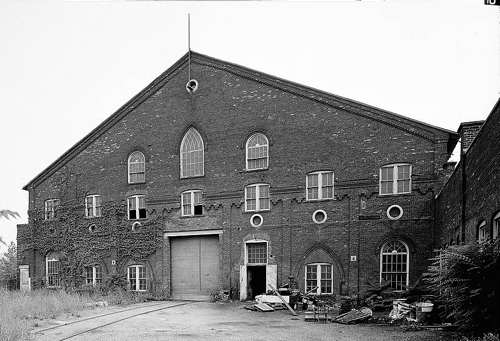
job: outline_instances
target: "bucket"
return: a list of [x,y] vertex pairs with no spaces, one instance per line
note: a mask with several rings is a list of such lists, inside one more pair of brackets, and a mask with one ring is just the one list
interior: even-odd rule
[[424,313],[428,312],[432,312],[433,308],[433,303],[425,302],[418,302],[420,303],[416,303],[416,306],[421,308],[421,311]]

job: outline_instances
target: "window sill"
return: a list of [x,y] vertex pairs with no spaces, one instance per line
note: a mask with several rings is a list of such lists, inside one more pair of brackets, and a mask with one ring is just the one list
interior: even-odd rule
[[245,173],[250,173],[254,172],[267,171],[270,169],[268,168],[262,168],[258,169],[254,169],[248,170],[249,169],[244,169],[240,172]]
[[128,182],[127,185],[139,185],[146,184],[146,181],[142,181],[144,182],[136,182],[132,183]]
[[178,179],[183,180],[190,179],[203,178],[206,176],[204,175],[197,175],[195,176],[191,176],[181,177]]
[[376,196],[380,198],[384,197],[388,197],[403,196],[410,196],[414,195],[413,192],[407,192],[409,193],[404,193],[388,194],[380,194],[380,193]]
[[337,199],[333,198],[329,198],[325,199],[306,199],[306,202],[321,202],[330,201],[334,201]]
[[182,216],[178,217],[181,219],[197,218],[202,218],[207,216],[204,214],[200,215],[196,215]]
[[271,212],[271,210],[256,210],[254,211],[244,211],[243,214],[257,214],[257,213],[259,214],[269,212]]

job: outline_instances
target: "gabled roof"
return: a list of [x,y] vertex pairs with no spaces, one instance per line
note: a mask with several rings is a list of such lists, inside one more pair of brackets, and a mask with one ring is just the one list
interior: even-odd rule
[[146,87],[126,103],[56,160],[22,188],[26,190],[43,181],[97,139],[111,127],[156,92],[178,73],[184,69],[189,63],[208,66],[217,69],[276,88],[313,101],[390,125],[432,141],[446,139],[448,143],[448,154],[451,154],[459,138],[456,132],[441,128],[356,101],[332,94],[245,67],[224,61],[195,52],[191,50]]

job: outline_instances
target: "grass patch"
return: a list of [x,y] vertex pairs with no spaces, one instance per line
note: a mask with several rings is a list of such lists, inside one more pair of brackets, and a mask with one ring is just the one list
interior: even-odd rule
[[39,326],[37,320],[54,319],[58,316],[64,314],[74,314],[86,308],[86,303],[92,300],[87,296],[69,294],[63,291],[40,290],[28,292],[9,291],[0,288],[0,340],[5,341],[34,340],[30,333],[31,328]]
[[51,319],[55,319],[62,315],[72,315],[78,317],[80,312],[86,309],[92,309],[96,306],[89,303],[94,302],[106,301],[110,305],[127,305],[154,300],[163,300],[162,298],[154,297],[146,293],[135,293],[119,289],[102,291],[98,288],[88,287],[83,287],[70,293],[63,290],[49,290],[45,289],[26,292],[14,291],[10,291],[0,288],[0,341],[31,341],[35,339],[30,331],[34,328],[39,327],[42,320]]

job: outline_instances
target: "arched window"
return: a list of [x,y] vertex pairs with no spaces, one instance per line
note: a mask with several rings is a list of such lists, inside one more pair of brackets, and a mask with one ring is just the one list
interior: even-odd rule
[[59,257],[57,253],[49,253],[46,257],[46,281],[47,287],[59,287],[60,285],[60,268]]
[[492,237],[493,240],[499,237],[500,221],[500,212],[499,212],[494,216],[493,220],[493,224]]
[[380,260],[381,267],[380,278],[381,282],[386,281],[390,282],[390,287],[395,290],[405,290],[408,285],[409,271],[409,256],[408,247],[403,242],[397,241],[390,241],[382,246],[381,253],[381,262]]
[[486,223],[485,221],[481,221],[478,226],[478,242],[483,242],[487,239]]
[[86,284],[95,286],[97,285],[101,285],[102,283],[102,267],[98,265],[94,266],[90,266],[85,268],[86,276]]
[[180,163],[181,165],[181,178],[200,176],[204,176],[204,146],[202,137],[196,129],[190,128],[185,135],[182,141],[180,153],[181,157]]
[[147,289],[146,271],[146,267],[142,265],[132,265],[134,266],[129,266],[127,269],[127,278],[130,284],[130,290],[133,291],[146,291]]
[[247,141],[246,148],[246,170],[268,169],[268,147],[269,143],[267,137],[260,133],[256,133],[251,136]]
[[145,183],[145,158],[144,154],[138,151],[135,151],[129,156],[128,161],[128,184],[141,183]]

